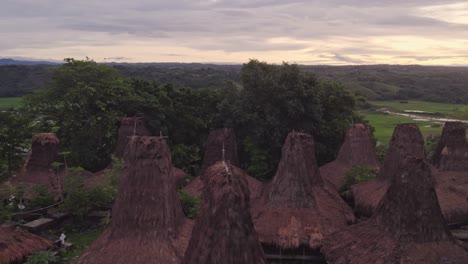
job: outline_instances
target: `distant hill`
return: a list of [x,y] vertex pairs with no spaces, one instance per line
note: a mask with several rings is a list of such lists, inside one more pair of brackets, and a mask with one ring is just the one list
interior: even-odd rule
[[[373,100],[396,100],[415,99],[429,101],[468,104],[468,67],[455,67],[404,65],[335,66],[311,66],[301,65],[300,67],[317,75],[319,79],[331,79],[340,81],[351,90]],[[137,77],[155,81],[160,84],[165,84],[169,83],[178,88],[224,88],[230,83],[240,84],[240,70],[243,65],[227,65],[192,63],[107,63],[125,77]],[[50,81],[53,71],[59,64],[50,63],[46,65],[29,65],[25,64],[3,65],[0,61],[0,97],[15,96],[20,96],[47,86]]]
[[0,65],[57,65],[61,63],[56,62],[48,61],[24,60],[19,60],[4,58],[0,58]]

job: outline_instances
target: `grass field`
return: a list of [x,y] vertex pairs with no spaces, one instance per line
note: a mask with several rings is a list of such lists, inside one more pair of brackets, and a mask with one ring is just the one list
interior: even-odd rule
[[395,126],[402,123],[416,123],[419,127],[422,134],[426,137],[430,135],[435,135],[440,134],[442,130],[442,126],[434,122],[426,121],[415,121],[408,117],[390,115],[377,112],[368,111],[361,112],[364,116],[375,129],[374,134],[378,141],[385,143],[389,142],[393,133]]
[[0,110],[5,110],[13,108],[17,108],[21,106],[21,101],[22,99],[17,97],[11,98],[12,97],[9,97],[5,98],[0,98]]
[[435,113],[439,113],[445,116],[451,116],[459,111],[466,109],[468,105],[458,104],[438,103],[419,101],[408,101],[408,103],[402,103],[399,101],[370,101],[371,104],[377,107],[386,108],[393,111],[403,112],[405,110],[416,110],[430,112]]
[[[440,122],[432,121],[416,121],[409,117],[387,114],[375,111],[375,110],[366,110],[361,112],[363,115],[375,129],[374,134],[378,141],[384,143],[388,143],[391,138],[394,129],[397,124],[406,123],[416,123],[425,137],[432,135],[440,134],[442,130],[442,126]],[[458,116],[457,114],[467,109],[468,105],[458,104],[437,103],[418,101],[408,101],[408,103],[400,103],[400,101],[372,101],[369,102],[377,108],[386,108],[393,112],[402,112],[405,110],[415,110],[435,113],[439,113],[441,116],[450,117]]]

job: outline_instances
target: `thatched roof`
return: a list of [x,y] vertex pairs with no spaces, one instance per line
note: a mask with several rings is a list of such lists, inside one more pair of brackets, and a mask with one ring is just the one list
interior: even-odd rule
[[353,185],[350,190],[354,199],[355,211],[358,214],[366,216],[370,216],[375,208],[382,198],[388,188],[390,181],[398,174],[405,157],[412,156],[420,158],[424,158],[424,142],[423,137],[417,125],[413,124],[398,124],[395,129],[389,144],[389,148],[382,166],[376,179],[372,181],[365,183]]
[[[262,188],[262,183],[253,177],[243,173],[243,178],[244,176],[247,181],[247,185],[249,189],[250,196],[250,200],[252,201],[256,199],[260,195]],[[203,185],[204,187],[203,180],[199,177],[195,177],[189,184],[183,188],[183,192],[184,191],[194,196],[200,197],[202,195],[203,191]]]
[[174,179],[174,182],[177,188],[179,188],[184,185],[186,178],[187,180],[188,174],[186,173],[181,169],[174,167],[172,169],[172,175]]
[[75,263],[87,263],[116,264],[123,263],[180,263],[188,243],[193,223],[185,218],[175,187],[174,179],[171,174],[172,170],[171,156],[170,151],[164,139],[156,137],[134,136],[130,140],[124,156],[125,164],[123,170],[119,191],[113,209],[111,226]]
[[466,139],[466,130],[464,124],[460,122],[446,122],[443,129],[439,142],[432,159],[433,164],[441,170],[444,171],[468,171],[468,143]]
[[437,183],[436,190],[438,198],[444,216],[448,224],[468,224],[468,171],[440,171],[436,169],[433,169],[433,174]]
[[420,158],[410,157],[405,157],[398,174],[393,177],[389,188],[372,217],[367,221],[348,227],[333,234],[324,240],[322,251],[325,255],[328,263],[340,264],[365,263],[468,263],[468,252],[457,241],[453,239],[446,225],[439,206],[429,165]]
[[[195,196],[200,196],[202,193],[204,175],[207,169],[211,166],[222,160],[223,156],[223,147],[224,149],[224,160],[234,166],[239,166],[237,150],[237,145],[234,130],[230,128],[224,128],[222,129],[212,130],[208,137],[200,176],[191,181],[188,185],[183,188],[183,190]],[[243,174],[246,178],[250,192],[250,199],[253,200],[259,196],[262,186],[261,182],[254,178],[246,174]]]
[[322,177],[330,182],[338,189],[344,184],[345,176],[348,170],[357,165],[366,166],[377,169],[379,168],[379,163],[375,151],[371,130],[366,124],[355,124],[348,130],[343,144],[340,149],[337,159],[320,167],[320,173]]
[[218,162],[206,171],[206,184],[203,191],[204,195],[201,211],[196,221],[191,239],[183,261],[184,264],[214,264],[221,263],[226,264],[249,263],[256,264],[267,263],[261,246],[257,238],[252,221],[250,213],[249,194],[246,178],[243,171],[235,167],[222,162]]
[[13,226],[8,226],[2,225],[0,228],[0,264],[12,264],[23,263],[26,259],[27,256],[37,253],[41,251],[45,251],[54,248],[54,243],[50,241],[21,229],[17,228]]
[[47,186],[51,192],[58,194],[62,187],[60,186],[64,183],[63,174],[59,172],[59,178],[58,178],[51,163],[62,161],[58,154],[60,142],[55,133],[40,133],[34,135],[32,138],[32,148],[17,176],[9,180],[12,184],[16,185],[21,183],[24,187],[28,188],[39,184]]
[[275,176],[264,188],[261,195],[254,204],[252,210],[253,220],[261,242],[285,249],[293,249],[302,246],[307,246],[313,249],[320,247],[322,238],[354,221],[354,216],[350,207],[341,199],[336,190],[331,184],[324,182],[320,176],[315,156],[315,150],[313,138],[308,134],[292,132],[288,136],[282,150],[282,157]]
[[117,144],[115,150],[115,156],[119,158],[123,158],[125,150],[131,136],[150,136],[151,134],[146,127],[144,118],[140,117],[122,117],[120,121],[121,124],[118,131],[118,135]]
[[218,162],[222,159],[222,153],[224,147],[224,159],[230,163],[235,166],[239,166],[236,137],[233,128],[223,128],[210,131],[206,144],[206,147],[201,168],[200,175],[203,177],[207,169],[211,166]]

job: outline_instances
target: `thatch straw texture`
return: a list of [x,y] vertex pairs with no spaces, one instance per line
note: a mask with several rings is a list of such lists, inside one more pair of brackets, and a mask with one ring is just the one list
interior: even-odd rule
[[200,175],[203,178],[207,169],[211,166],[218,162],[222,160],[222,156],[223,148],[224,146],[224,160],[230,162],[234,166],[239,166],[236,137],[233,128],[223,128],[210,131],[206,144],[206,147],[201,168]]
[[261,246],[258,241],[249,210],[249,191],[247,187],[247,182],[243,171],[235,167],[222,162],[218,162],[206,171],[206,184],[203,191],[204,197],[201,211],[197,219],[193,230],[193,234],[184,258],[183,264],[214,264],[221,263],[226,264],[249,263],[256,264],[267,263]]
[[119,190],[112,212],[112,225],[75,263],[99,263],[103,264],[136,263],[180,263],[188,243],[193,223],[184,217],[178,196],[175,190],[172,168],[170,151],[164,139],[153,137],[144,137],[133,136],[130,140],[124,156],[125,163]]
[[[188,185],[183,188],[183,190],[195,196],[201,196],[203,185],[203,179],[207,169],[211,166],[222,160],[223,156],[223,147],[224,149],[224,160],[234,166],[239,166],[236,137],[233,129],[229,128],[224,128],[222,129],[212,130],[209,135],[208,138],[202,166],[200,176],[191,181]],[[260,193],[262,186],[261,182],[254,178],[246,174],[243,174],[246,178],[250,192],[250,200],[252,201],[257,198]]]
[[60,141],[54,133],[40,133],[34,135],[32,139],[32,148],[17,176],[11,179],[10,182],[15,185],[21,184],[27,188],[40,184],[43,185],[48,186],[50,192],[57,194],[61,191],[64,182],[63,173],[59,173],[58,178],[54,171],[56,170],[52,167],[52,163],[62,161],[59,156],[59,149]]
[[120,126],[118,131],[118,135],[117,144],[115,150],[115,156],[119,158],[123,158],[125,150],[131,136],[150,136],[151,134],[149,130],[146,127],[144,118],[140,117],[122,117],[120,121]]
[[26,259],[27,256],[37,253],[41,251],[45,251],[54,248],[54,243],[50,241],[21,229],[17,228],[13,226],[0,226],[0,264],[16,264],[23,263]]
[[350,190],[354,199],[355,208],[355,212],[360,215],[366,216],[370,216],[384,195],[388,188],[390,182],[399,172],[401,168],[403,159],[408,156],[412,156],[420,158],[424,158],[424,141],[421,133],[416,124],[401,124],[396,126],[390,142],[388,151],[383,164],[376,179],[372,181],[365,183],[353,185]]
[[442,211],[447,223],[452,224],[468,224],[468,171],[440,171],[436,169],[433,169],[434,176],[437,183],[436,190]]
[[172,175],[174,179],[174,182],[177,188],[179,188],[183,186],[188,176],[188,174],[186,173],[181,169],[174,167],[172,169]]
[[377,169],[379,168],[379,163],[375,151],[371,130],[366,124],[355,124],[348,130],[343,144],[340,149],[337,159],[320,167],[320,173],[322,177],[330,182],[338,189],[342,187],[345,181],[345,176],[348,170],[357,165],[366,166]]
[[466,140],[466,130],[464,125],[460,122],[446,122],[443,129],[438,145],[434,153],[432,161],[434,165],[442,171],[468,171],[468,143]]
[[353,226],[348,227],[333,234],[324,240],[322,251],[325,255],[328,263],[340,264],[369,263],[468,263],[468,252],[457,241],[453,239],[446,225],[438,203],[430,167],[422,159],[413,157],[406,157],[398,174],[392,178],[390,186],[371,219]]
[[304,245],[314,249],[320,247],[322,238],[354,221],[354,216],[351,209],[341,198],[333,186],[323,181],[316,163],[314,142],[311,135],[292,132],[288,136],[282,150],[282,157],[275,176],[264,188],[261,195],[254,204],[252,211],[253,220],[261,242],[285,249],[294,249]]

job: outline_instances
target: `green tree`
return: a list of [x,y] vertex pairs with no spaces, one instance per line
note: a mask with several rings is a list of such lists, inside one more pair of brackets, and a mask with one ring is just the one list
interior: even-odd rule
[[110,157],[116,138],[116,124],[119,117],[123,115],[124,109],[128,108],[128,103],[132,96],[131,86],[128,81],[122,78],[112,67],[97,63],[89,59],[83,60],[65,59],[65,63],[54,72],[50,88],[39,91],[25,98],[24,109],[36,115],[43,131],[49,130],[55,126],[63,148],[73,150],[68,160],[71,166],[82,166],[89,170],[101,169],[110,162]]
[[288,133],[292,130],[311,133],[316,140],[319,164],[334,158],[343,139],[344,134],[351,123],[359,120],[356,110],[356,103],[354,95],[347,91],[344,86],[336,82],[318,81],[313,74],[301,70],[297,65],[284,63],[280,65],[274,65],[252,60],[248,63],[243,65],[241,72],[242,87],[231,86],[225,91],[224,96],[218,105],[219,115],[218,122],[230,127],[234,127],[241,143],[242,160],[249,173],[258,178],[267,179],[272,176],[281,156],[281,148]]
[[26,152],[30,145],[31,135],[31,120],[26,116],[18,112],[0,112],[0,180],[11,177],[14,172],[19,169],[24,159],[25,152]]

